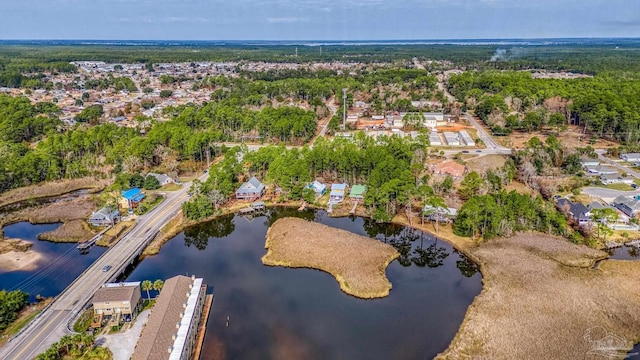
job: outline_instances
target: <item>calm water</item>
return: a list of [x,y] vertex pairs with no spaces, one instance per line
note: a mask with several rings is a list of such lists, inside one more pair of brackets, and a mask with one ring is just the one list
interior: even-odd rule
[[37,234],[54,230],[61,224],[44,224],[34,225],[27,222],[22,222],[4,227],[4,236],[8,238],[17,238],[33,242],[33,249],[43,255],[35,270],[27,271],[0,272],[0,289],[14,290],[18,288],[30,293],[30,300],[34,301],[37,294],[47,297],[57,295],[67,286],[104,252],[105,248],[93,246],[87,255],[81,255],[76,248],[77,244],[73,243],[56,243],[37,240]]
[[[470,303],[481,290],[481,277],[475,265],[447,244],[421,232],[392,225],[380,225],[362,218],[328,218],[324,212],[300,212],[280,209],[271,211],[271,215],[248,220],[238,216],[231,216],[189,229],[166,244],[158,255],[144,260],[128,275],[128,280],[163,279],[179,274],[202,276],[212,289],[215,297],[207,328],[203,359],[212,358],[216,355],[231,359],[426,359],[444,350],[453,338]],[[343,294],[333,276],[323,272],[309,269],[292,269],[263,266],[260,259],[265,253],[264,245],[267,228],[277,218],[284,216],[301,216],[335,227],[378,238],[396,247],[404,255],[388,266],[387,275],[394,286],[389,297],[375,300],[362,300]]]
[[633,247],[625,247],[627,246],[606,251],[611,255],[611,259],[626,260],[640,260],[640,249]]

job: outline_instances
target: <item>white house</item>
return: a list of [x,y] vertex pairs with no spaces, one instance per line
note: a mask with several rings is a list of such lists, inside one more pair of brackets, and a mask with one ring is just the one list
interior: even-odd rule
[[625,154],[621,154],[620,157],[621,159],[627,162],[640,162],[640,153],[623,153]]
[[460,142],[459,138],[457,134],[453,132],[444,132],[443,134],[446,141],[447,145],[452,146],[460,146]]
[[148,173],[147,176],[151,176],[157,179],[160,184],[160,186],[164,186],[174,182],[174,180],[167,175],[165,174],[152,173]]
[[460,140],[466,144],[468,146],[475,146],[475,143],[471,136],[470,136],[466,130],[462,130],[460,131],[459,132],[459,136]]

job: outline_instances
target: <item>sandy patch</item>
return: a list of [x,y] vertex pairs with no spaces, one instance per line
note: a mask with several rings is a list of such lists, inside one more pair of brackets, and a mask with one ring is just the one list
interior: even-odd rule
[[268,230],[266,242],[267,253],[262,259],[263,264],[271,266],[298,267],[318,269],[332,274],[336,279],[345,293],[362,298],[376,298],[388,296],[390,290],[392,286],[386,277],[385,271],[388,264],[400,255],[392,246],[376,240],[324,225],[295,218],[283,218],[276,221]]
[[465,319],[451,345],[439,358],[447,359],[553,359],[598,358],[599,341],[610,335],[621,341],[624,348],[630,349],[634,342],[640,340],[640,313],[637,308],[640,303],[640,261],[604,260],[595,270],[591,267],[596,259],[606,256],[604,252],[572,244],[563,239],[534,233],[525,233],[506,239],[496,239],[469,250],[470,255],[480,263],[483,279],[483,291],[474,301],[468,310]]
[[28,271],[36,269],[38,263],[43,256],[39,253],[35,251],[31,250],[25,251],[9,251],[0,255],[0,270],[8,272],[21,270],[22,271]]

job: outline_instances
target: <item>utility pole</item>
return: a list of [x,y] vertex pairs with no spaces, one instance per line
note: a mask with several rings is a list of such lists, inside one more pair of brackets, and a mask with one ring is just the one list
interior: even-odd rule
[[347,88],[343,88],[342,90],[343,94],[343,130],[346,130],[346,108],[347,92]]

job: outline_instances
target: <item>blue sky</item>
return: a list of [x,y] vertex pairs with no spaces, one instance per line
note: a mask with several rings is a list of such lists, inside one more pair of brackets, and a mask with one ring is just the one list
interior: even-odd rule
[[188,40],[346,40],[502,38],[589,37],[640,37],[640,0],[323,0],[41,0],[0,0],[3,15],[0,24],[0,39],[109,39]]

